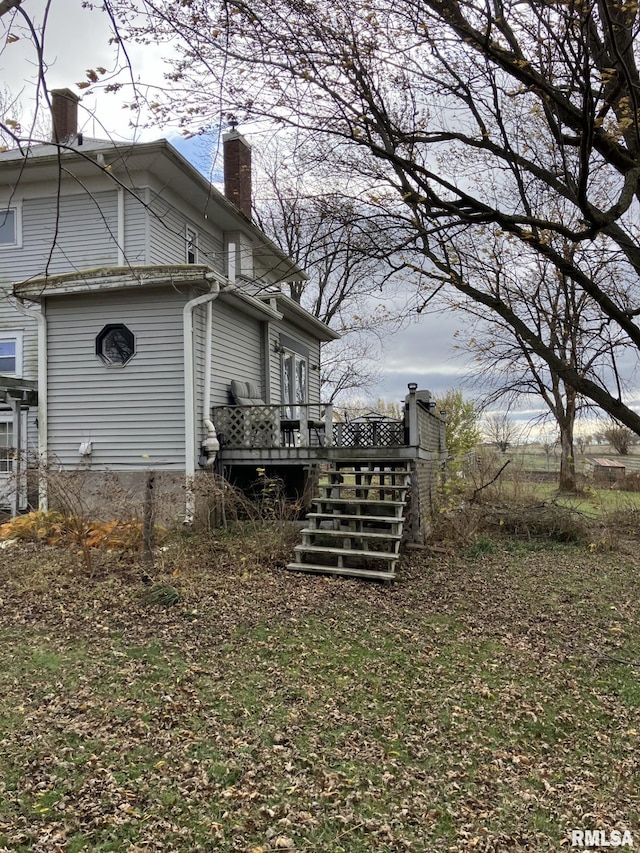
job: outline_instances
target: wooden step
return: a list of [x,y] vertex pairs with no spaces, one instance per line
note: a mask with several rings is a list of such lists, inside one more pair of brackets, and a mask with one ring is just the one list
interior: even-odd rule
[[301,552],[332,555],[343,557],[360,557],[368,559],[379,559],[388,561],[393,560],[397,560],[399,556],[398,553],[371,551],[360,549],[354,549],[306,545],[296,545],[294,549],[297,555]]
[[395,507],[404,507],[407,502],[400,500],[386,500],[382,501],[351,497],[334,498],[328,497],[317,497],[313,499],[313,503],[329,504],[338,506],[346,504],[362,506],[365,505],[373,505]]
[[393,581],[398,560],[404,520],[403,515],[410,486],[411,471],[409,464],[397,465],[382,460],[370,461],[349,459],[342,467],[338,459],[327,475],[327,481],[320,484],[320,496],[313,499],[315,511],[308,514],[308,526],[301,531],[302,544],[295,546],[295,560],[286,567],[292,571]]
[[388,466],[386,467],[374,466],[350,466],[346,467],[340,466],[334,466],[329,468],[327,474],[338,474],[342,476],[356,476],[360,475],[383,476],[409,476],[411,472],[410,468],[401,466],[397,467]]
[[307,514],[307,519],[335,520],[369,522],[380,524],[389,524],[397,525],[403,522],[402,517],[396,516],[371,515],[351,514],[329,512],[325,513],[321,512],[311,512]]
[[[365,533],[377,533],[394,536],[402,534],[403,517],[371,516],[343,515],[332,513],[309,513],[306,520],[311,524],[311,529],[320,532],[329,532],[335,529],[349,531],[355,534]],[[333,522],[333,527],[319,527],[324,522]],[[336,526],[336,521],[340,526]]]
[[370,482],[376,477],[376,482],[380,482],[380,479],[387,480],[389,485],[407,484],[410,480],[410,472],[399,472],[348,471],[332,470],[327,473],[327,477],[333,482],[343,482],[347,477],[350,483],[355,482],[356,478],[365,478]]
[[410,463],[390,460],[358,459],[349,458],[343,462],[338,459],[333,460],[330,470],[338,470],[349,473],[360,473],[364,471],[391,473],[409,472],[412,469]]
[[394,580],[396,576],[394,572],[390,572],[371,569],[362,569],[340,568],[333,566],[326,566],[307,563],[292,562],[285,567],[289,571],[322,574],[331,574],[349,577],[370,579],[377,580]]
[[400,533],[380,532],[357,531],[352,529],[341,529],[305,528],[300,531],[301,535],[321,535],[369,539],[376,540],[401,540],[402,536]]
[[321,483],[319,487],[328,492],[336,490],[342,491],[346,490],[354,492],[360,491],[365,492],[373,491],[382,493],[387,492],[406,492],[410,489],[409,485],[373,484],[329,483]]

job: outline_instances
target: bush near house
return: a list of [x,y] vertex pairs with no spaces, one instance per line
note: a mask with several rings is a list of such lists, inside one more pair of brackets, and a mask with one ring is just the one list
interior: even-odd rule
[[16,540],[38,541],[51,546],[58,545],[73,544],[93,548],[139,549],[142,544],[143,523],[136,520],[121,521],[121,520],[102,521],[87,519],[83,517],[66,515],[55,511],[47,512],[34,511],[27,514],[13,518],[0,525],[0,540]]

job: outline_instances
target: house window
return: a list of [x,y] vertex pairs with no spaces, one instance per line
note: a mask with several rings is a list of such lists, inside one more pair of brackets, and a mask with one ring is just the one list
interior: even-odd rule
[[300,414],[299,406],[308,402],[308,350],[291,339],[281,336],[280,344],[282,351],[282,402],[285,407],[286,415],[291,418],[298,418]]
[[12,473],[13,469],[14,450],[13,443],[13,422],[4,419],[5,416],[0,416],[3,420],[0,420],[0,474]]
[[22,337],[21,333],[0,333],[0,375],[9,376],[20,376],[22,372]]
[[135,336],[124,324],[109,324],[104,327],[96,338],[96,353],[106,366],[125,366],[135,353]]
[[17,247],[21,245],[21,227],[20,209],[18,206],[10,207],[0,207],[0,248]]
[[186,264],[196,264],[198,261],[198,235],[196,231],[187,227],[186,232]]

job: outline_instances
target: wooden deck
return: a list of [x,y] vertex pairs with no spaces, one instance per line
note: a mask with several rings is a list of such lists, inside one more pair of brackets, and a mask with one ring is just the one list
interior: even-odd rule
[[403,419],[367,417],[344,422],[335,420],[331,405],[309,404],[292,407],[277,404],[213,407],[212,416],[221,446],[221,459],[225,465],[307,465],[317,462],[354,459],[372,461],[383,458],[390,461],[429,458],[434,452],[439,453],[445,449],[444,420],[435,413],[434,406],[426,405],[410,394]]

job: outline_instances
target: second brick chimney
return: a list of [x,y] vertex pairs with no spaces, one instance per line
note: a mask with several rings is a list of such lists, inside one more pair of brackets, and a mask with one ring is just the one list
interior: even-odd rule
[[55,143],[69,143],[78,136],[77,123],[77,106],[80,98],[68,88],[51,90],[52,131],[51,140]]
[[248,142],[240,133],[234,129],[223,136],[223,151],[224,189],[225,195],[248,219],[252,219],[252,181],[251,148]]

